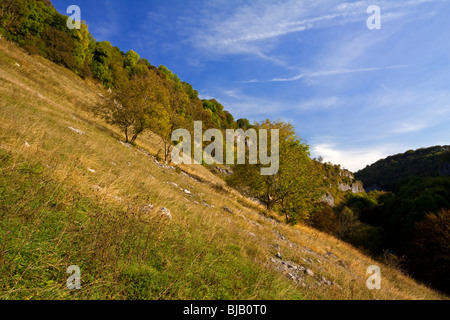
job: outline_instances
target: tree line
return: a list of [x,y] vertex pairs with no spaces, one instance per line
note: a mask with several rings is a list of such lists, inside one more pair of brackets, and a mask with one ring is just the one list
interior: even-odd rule
[[139,136],[149,129],[161,138],[163,148],[161,157],[169,163],[172,145],[171,136],[175,129],[182,128],[193,130],[193,121],[203,121],[203,131],[213,127],[222,131],[239,128],[246,130],[253,128],[278,129],[282,132],[280,147],[280,170],[276,175],[266,178],[260,176],[260,165],[235,165],[233,176],[228,183],[258,199],[269,208],[279,212],[291,223],[296,223],[309,217],[315,206],[319,205],[321,180],[317,164],[309,158],[308,146],[296,135],[293,126],[284,122],[267,120],[259,123],[251,124],[248,119],[243,118],[236,120],[216,99],[202,100],[198,97],[198,93],[189,83],[181,81],[177,75],[162,65],[157,68],[133,50],[125,52],[105,41],[99,42],[89,33],[87,25],[82,21],[80,29],[70,29],[66,27],[67,16],[58,13],[49,0],[2,0],[0,7],[0,32],[8,39],[17,43],[31,54],[38,54],[71,70],[81,77],[95,79],[106,88],[112,88],[93,109],[94,113],[122,130],[126,143],[135,143]]
[[[86,24],[82,21],[80,29],[68,29],[66,23],[68,17],[59,13],[49,0],[0,0],[0,33],[7,39],[17,43],[29,53],[40,55],[71,70],[84,79],[89,78],[97,79],[105,88],[113,88],[117,95],[109,97],[118,101],[120,96],[143,85],[148,92],[154,89],[153,98],[158,94],[162,102],[152,111],[155,115],[163,106],[170,109],[166,114],[170,119],[160,124],[161,127],[176,126],[181,122],[183,117],[188,121],[194,117],[204,122],[205,128],[231,129],[245,126],[249,124],[248,119],[240,119],[236,121],[231,113],[225,110],[221,104],[214,99],[208,100],[200,100],[197,92],[189,83],[181,81],[178,76],[164,66],[154,67],[146,58],[141,58],[139,54],[132,50],[124,52],[107,41],[97,42],[89,32]],[[149,126],[149,122],[138,116],[131,117],[128,111],[128,116],[126,121],[119,124],[131,135],[130,141],[134,139]],[[118,109],[113,119],[117,119]],[[127,105],[122,102],[125,109]],[[140,93],[145,89],[139,89]],[[133,99],[135,106],[137,101]]]

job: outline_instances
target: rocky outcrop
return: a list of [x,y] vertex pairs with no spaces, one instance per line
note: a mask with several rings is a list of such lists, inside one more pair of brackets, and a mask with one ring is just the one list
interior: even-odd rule
[[321,201],[326,203],[327,204],[332,207],[335,205],[335,200],[333,196],[331,194],[327,193],[322,196]]
[[351,189],[353,193],[364,193],[365,191],[363,185],[364,184],[360,181],[354,181],[356,182],[352,183],[352,187]]
[[354,193],[361,193],[365,192],[363,185],[361,181],[355,181],[350,184],[342,183],[340,183],[338,187],[341,191],[345,192],[347,191],[351,191]]
[[211,171],[214,173],[226,176],[232,175],[233,173],[233,172],[230,166],[226,165],[222,166],[224,167],[216,166],[211,166]]
[[341,170],[340,175],[342,177],[347,177],[352,180],[354,180],[354,176],[353,173],[346,169],[342,169],[344,170]]
[[356,194],[361,193],[365,193],[362,181],[356,180],[354,174],[350,171],[346,169],[342,169],[340,165],[334,165],[330,163],[322,164],[324,169],[324,174],[322,175],[324,180],[324,186],[322,190],[321,202],[325,203],[330,206],[333,207],[342,199],[343,193],[351,192]]

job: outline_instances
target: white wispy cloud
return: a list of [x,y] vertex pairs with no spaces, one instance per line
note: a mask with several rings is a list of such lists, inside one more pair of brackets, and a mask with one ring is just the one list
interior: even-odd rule
[[331,97],[326,97],[312,98],[300,100],[297,104],[293,105],[293,109],[290,111],[295,111],[299,112],[309,110],[316,110],[325,109],[336,108],[343,104],[344,103],[342,99],[336,96],[329,96]]
[[292,77],[284,78],[274,78],[270,80],[255,80],[255,79],[247,81],[241,81],[247,83],[270,82],[284,82],[295,81],[306,78],[311,78],[318,77],[339,75],[355,73],[370,72],[388,70],[404,68],[409,67],[406,65],[395,65],[393,66],[382,67],[374,68],[365,68],[347,69],[327,70],[315,72],[306,72]]
[[375,3],[371,0],[367,0],[365,1],[345,2],[337,5],[333,11],[350,14],[354,14],[356,12],[366,11],[367,7],[375,4],[385,10],[391,10],[400,8],[404,10],[405,9],[417,6],[426,3],[439,2],[443,2],[448,0],[421,0],[399,1],[392,1],[386,0],[382,1],[378,1]]
[[290,34],[302,32],[337,18],[340,13],[327,13],[323,9],[327,1],[306,1],[291,0],[277,3],[269,3],[265,1],[256,1],[245,5],[237,6],[224,16],[220,10],[215,11],[211,8],[197,19],[195,26],[189,30],[189,38],[194,47],[201,49],[203,53],[219,55],[230,54],[250,54],[259,56],[263,58],[276,46],[277,39]]
[[450,94],[447,92],[442,92],[435,90],[425,89],[424,92],[407,92],[404,94],[393,93],[389,94],[382,102],[381,108],[388,105],[399,111],[390,112],[396,114],[395,120],[391,125],[391,127],[387,134],[393,134],[402,135],[416,133],[435,127],[450,120]]
[[349,69],[345,69],[331,70],[308,73],[305,76],[312,77],[329,76],[353,73],[368,72],[379,71],[397,69],[402,68],[406,68],[409,66],[405,65],[393,65],[395,66],[379,67],[365,68]]
[[98,41],[109,41],[112,37],[120,34],[121,29],[120,18],[120,14],[116,6],[114,6],[111,2],[105,1],[101,1],[100,4],[103,10],[103,14],[95,25],[95,27],[90,27],[90,31],[94,33]]
[[[208,6],[196,19],[189,19],[188,22],[196,24],[188,28],[189,40],[193,46],[202,50],[204,54],[222,55],[233,54],[251,54],[268,59],[267,53],[277,47],[277,40],[285,36],[310,30],[348,24],[357,21],[365,22],[368,16],[366,10],[368,6],[373,4],[373,1],[361,1],[342,3],[336,0],[324,1],[289,0],[270,4],[266,1],[257,1],[234,7],[225,15],[221,11],[221,7]],[[407,14],[407,9],[426,3],[444,1],[438,0],[384,1],[376,3],[382,8],[383,19],[390,20],[399,19]]]
[[429,127],[427,126],[430,126],[425,123],[399,123],[394,125],[393,130],[392,128],[391,133],[398,134],[410,133],[415,132],[421,131],[423,129]]
[[340,164],[342,167],[354,172],[364,168],[365,166],[384,158],[389,155],[400,151],[401,147],[390,145],[385,145],[368,148],[360,148],[354,149],[350,148],[342,148],[330,143],[324,143],[312,146],[311,149],[312,155],[316,157],[322,156],[325,162],[330,162],[333,164]]
[[220,93],[215,95],[234,116],[239,117],[244,117],[254,121],[259,121],[268,118],[276,117],[279,110],[284,110],[285,106],[282,102],[272,99],[270,100],[242,93],[240,89],[231,89],[229,90],[224,90]]
[[[288,103],[279,99],[257,97],[243,93],[240,89],[232,89],[228,90],[223,90],[219,95],[219,99],[226,107],[233,114],[238,117],[246,117],[253,121],[260,121],[269,118],[274,119],[280,117],[284,120],[293,122],[293,117],[307,110],[322,110],[336,108],[344,104],[343,100],[337,96],[319,97],[300,99],[294,103]],[[281,114],[289,114],[289,117],[282,117]],[[216,93],[216,98],[218,97]]]

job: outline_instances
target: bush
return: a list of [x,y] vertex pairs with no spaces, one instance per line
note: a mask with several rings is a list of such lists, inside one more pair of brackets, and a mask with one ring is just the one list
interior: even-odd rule
[[375,255],[382,251],[384,243],[385,236],[384,231],[381,227],[375,227],[368,224],[359,222],[359,223],[354,224],[352,229],[350,230],[348,238],[348,242],[357,247],[362,248],[368,251],[372,254]]
[[442,210],[435,214],[427,214],[422,222],[416,223],[414,239],[411,242],[407,252],[408,256],[408,264],[409,268],[414,274],[418,278],[426,281],[437,288],[450,294],[450,278],[447,276],[450,269],[450,210]]
[[76,68],[76,61],[75,57],[73,53],[75,46],[73,39],[67,34],[52,27],[48,27],[45,31],[43,35],[44,42],[45,40],[47,57],[54,62],[64,66],[69,69],[74,71]]
[[338,235],[339,227],[339,222],[332,208],[324,203],[323,208],[318,209],[312,214],[310,219],[308,220],[308,224],[314,228],[326,233],[336,236]]

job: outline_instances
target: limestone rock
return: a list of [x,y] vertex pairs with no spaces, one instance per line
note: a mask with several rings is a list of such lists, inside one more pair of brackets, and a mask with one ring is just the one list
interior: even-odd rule
[[221,207],[223,208],[223,210],[232,214],[234,214],[234,212],[229,207],[225,206]]
[[100,192],[104,189],[103,188],[97,185],[93,185],[95,186],[92,186],[92,190],[95,192]]
[[163,207],[159,210],[159,214],[160,213],[164,216],[166,216],[170,221],[172,218],[172,216],[170,210],[164,207]]
[[76,129],[72,127],[69,127],[67,128],[81,135],[84,135],[85,133],[83,131]]
[[321,200],[329,205],[329,206],[334,207],[335,203],[335,199],[334,198],[331,194],[327,193],[322,196]]

